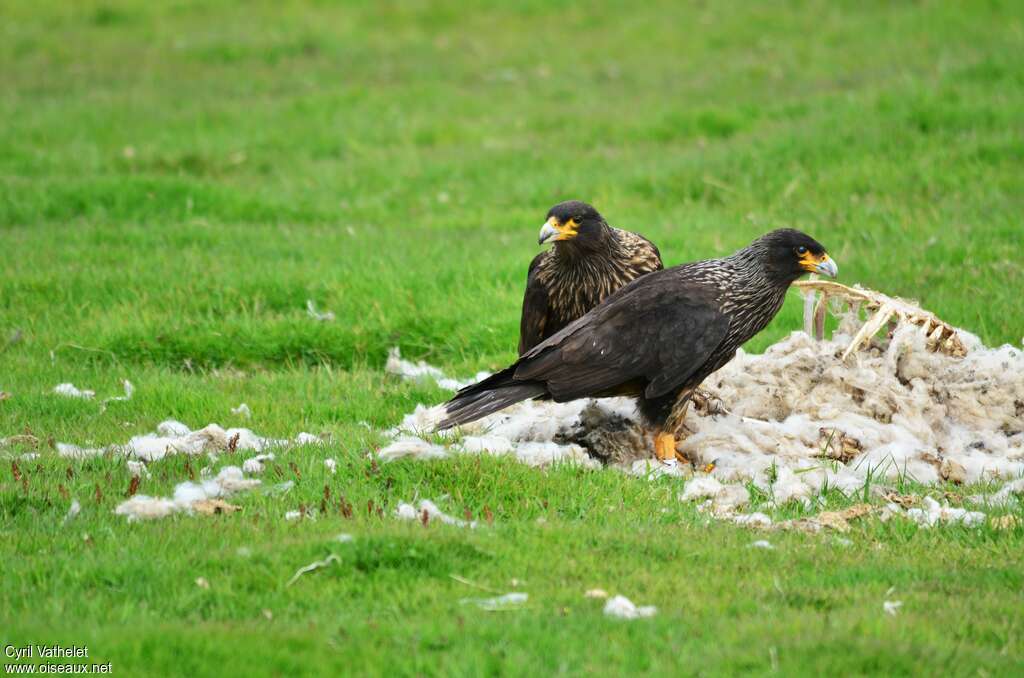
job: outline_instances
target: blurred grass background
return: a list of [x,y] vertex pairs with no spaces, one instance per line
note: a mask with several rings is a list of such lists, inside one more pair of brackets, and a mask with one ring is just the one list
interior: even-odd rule
[[[991,343],[1020,342],[1024,329],[1019,252],[1024,191],[1024,101],[1021,20],[1012,3],[652,3],[639,12],[624,2],[588,7],[556,2],[483,3],[43,3],[6,3],[0,47],[5,82],[0,103],[0,221],[5,252],[0,323],[24,331],[24,341],[3,359],[36,361],[55,345],[69,341],[111,352],[122,364],[206,367],[302,364],[381,365],[388,345],[456,368],[495,367],[513,357],[521,291],[539,225],[549,205],[568,197],[593,201],[614,225],[642,232],[659,243],[669,264],[727,254],[770,228],[789,224],[809,231],[834,251],[843,279],[912,298]],[[334,324],[310,324],[303,311],[307,297],[339,316]],[[794,303],[755,349],[798,326]]]

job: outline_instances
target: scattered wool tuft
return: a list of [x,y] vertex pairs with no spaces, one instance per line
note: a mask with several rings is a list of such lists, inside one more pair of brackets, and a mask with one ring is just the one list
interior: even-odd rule
[[126,465],[132,477],[142,478],[143,477],[149,478],[150,474],[145,463],[140,461],[127,460]]
[[465,381],[460,381],[447,377],[439,368],[432,366],[421,360],[415,363],[401,358],[401,353],[399,347],[393,347],[389,350],[385,368],[386,372],[399,376],[404,379],[417,381],[430,380],[435,382],[440,388],[448,390],[455,391],[490,376],[489,372],[478,372],[472,379]]
[[708,506],[718,516],[728,515],[749,504],[750,498],[748,489],[742,485],[734,484],[724,485],[715,478],[710,476],[697,476],[690,480],[686,485],[683,492],[679,497],[680,501],[694,501],[707,498],[710,502]]
[[99,448],[82,448],[76,445],[57,442],[56,445],[57,452],[59,456],[66,459],[79,460],[84,460],[103,455],[108,450]]
[[53,392],[56,394],[67,397],[85,399],[92,399],[95,395],[95,391],[85,389],[85,390],[77,388],[74,384],[69,382],[70,383],[61,383],[54,387]]
[[[299,433],[293,440],[265,438],[246,428],[234,428],[224,429],[215,423],[194,431],[182,423],[172,419],[159,423],[154,433],[134,436],[124,445],[112,445],[109,449],[122,455],[146,462],[158,461],[169,455],[182,454],[193,456],[222,452],[231,449],[243,451],[250,450],[260,452],[268,449],[322,442],[320,438],[308,433]],[[101,449],[85,449],[67,443],[57,443],[58,453],[63,457],[81,459],[102,454],[108,450]]]
[[772,550],[775,548],[769,541],[765,540],[757,540],[748,545],[749,548],[754,548],[768,550]]
[[1019,496],[1024,495],[1024,477],[1010,482],[1006,484],[998,491],[990,497],[975,497],[971,498],[977,503],[996,507],[1010,507],[1016,505]]
[[484,610],[491,611],[496,611],[508,609],[526,603],[528,599],[528,593],[512,592],[497,597],[481,599],[479,598],[465,598],[460,600],[460,604],[473,604]]
[[188,481],[179,484],[175,487],[172,499],[142,495],[136,495],[118,505],[114,514],[127,516],[130,521],[165,517],[177,512],[190,512],[196,503],[230,495],[237,492],[246,491],[260,485],[261,480],[245,478],[241,469],[236,466],[228,466],[221,469],[216,477],[199,483]]
[[772,518],[761,512],[752,512],[754,513],[738,515],[732,517],[732,522],[743,527],[762,528],[770,528],[773,523]]
[[296,435],[292,442],[295,445],[318,445],[324,443],[324,439],[311,433],[301,432]]
[[603,609],[604,615],[612,617],[631,620],[653,616],[657,613],[657,608],[653,606],[645,606],[639,607],[623,595],[617,595],[607,600]]
[[80,503],[77,499],[73,499],[65,516],[63,520],[63,524],[66,524],[73,519],[80,513],[81,509]]
[[446,449],[442,446],[430,443],[414,436],[399,436],[394,442],[378,451],[377,456],[383,461],[391,461],[405,457],[414,457],[418,459],[425,459],[442,458],[448,456]]
[[883,610],[885,614],[892,616],[897,616],[898,611],[903,605],[902,601],[891,601],[887,600],[883,602]]
[[477,528],[477,522],[459,519],[444,513],[432,502],[428,500],[420,500],[418,508],[408,503],[400,503],[394,514],[401,519],[415,521],[421,520],[425,512],[429,521],[434,520],[438,520],[443,523],[466,528]]
[[161,518],[166,517],[178,511],[179,507],[173,500],[143,495],[136,495],[118,505],[115,510],[115,514],[127,516],[129,522]]
[[705,498],[714,498],[722,491],[723,487],[720,481],[713,477],[709,476],[702,476],[691,479],[686,485],[683,492],[680,496],[680,501],[692,501]]
[[326,458],[323,462],[324,466],[328,473],[332,475],[336,474],[337,470],[337,461],[333,458]]
[[251,410],[247,404],[243,402],[238,405],[230,410],[232,414],[248,419],[252,416]]
[[275,457],[273,453],[267,453],[265,454],[261,454],[244,461],[242,467],[242,471],[245,473],[257,475],[263,473],[265,469],[264,462],[274,460]]
[[984,524],[986,518],[986,514],[974,511],[967,511],[966,509],[950,507],[948,503],[941,505],[934,498],[926,496],[922,501],[924,508],[911,508],[906,511],[906,517],[914,521],[923,527],[929,528],[941,523],[958,524],[968,527],[977,527]]

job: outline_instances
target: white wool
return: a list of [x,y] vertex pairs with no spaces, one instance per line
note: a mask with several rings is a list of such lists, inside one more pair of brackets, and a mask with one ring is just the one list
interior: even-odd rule
[[389,351],[385,367],[385,371],[409,380],[419,381],[428,380],[433,381],[442,389],[456,391],[464,387],[488,377],[490,373],[482,371],[477,373],[471,380],[461,381],[446,376],[439,368],[430,365],[423,361],[412,362],[402,359],[400,349],[394,346]]
[[191,482],[184,482],[177,485],[174,490],[173,500],[175,504],[182,508],[190,507],[194,502],[204,500],[211,497],[207,494],[207,489],[218,488],[215,482],[211,488],[207,488],[202,485]]
[[502,436],[485,435],[483,436],[468,436],[464,438],[459,446],[463,451],[470,453],[481,453],[485,452],[496,455],[505,454],[513,451],[514,447],[512,441],[507,438]]
[[[201,429],[193,431],[183,423],[173,420],[168,420],[160,423],[154,433],[134,436],[125,444],[110,446],[111,451],[146,462],[158,461],[169,455],[183,454],[195,456],[205,453],[209,455],[212,463],[216,461],[215,454],[232,448],[236,450],[261,452],[271,448],[322,442],[320,438],[308,433],[299,433],[293,440],[265,438],[246,428],[230,428],[226,430],[215,424],[210,424]],[[67,458],[80,459],[103,454],[106,449],[85,449],[67,443],[57,443],[58,454]]]
[[518,445],[515,450],[515,456],[521,462],[533,467],[542,467],[557,463],[566,463],[579,464],[589,468],[596,468],[601,465],[588,456],[581,446],[572,444],[568,445],[563,445],[551,442],[525,442]]
[[433,444],[413,436],[402,436],[376,453],[382,461],[391,461],[405,457],[413,457],[421,459],[429,459],[447,457],[447,450],[439,445]]
[[292,442],[296,445],[306,445],[323,444],[324,441],[318,436],[307,432],[301,432],[296,435]]
[[189,432],[184,435],[170,437],[157,434],[148,434],[132,437],[125,447],[125,453],[145,461],[157,461],[170,454],[183,454],[194,456],[209,451],[226,449],[228,444],[228,435],[222,428],[215,424],[210,424],[202,429]]
[[293,521],[298,520],[304,516],[301,511],[296,510],[286,511],[284,517],[286,521]]
[[126,465],[132,477],[136,477],[140,478],[144,476],[149,479],[150,475],[144,462],[139,461],[127,460]]
[[775,548],[769,541],[765,540],[757,540],[748,545],[749,548],[754,548],[768,550],[772,550]]
[[332,474],[332,475],[336,474],[337,468],[337,461],[333,458],[326,458],[323,462],[324,466],[328,473]]
[[248,419],[252,416],[251,410],[247,404],[243,402],[238,405],[237,407],[231,408],[231,413],[238,416]]
[[215,478],[198,483],[188,481],[180,483],[175,487],[172,499],[137,495],[119,504],[115,511],[116,515],[126,515],[131,520],[165,517],[175,512],[183,511],[190,512],[194,502],[227,496],[236,492],[252,489],[260,484],[261,480],[244,478],[242,470],[234,465],[222,468]]
[[734,484],[724,485],[715,478],[710,476],[697,476],[687,482],[683,492],[679,497],[680,501],[695,501],[703,499],[709,499],[699,510],[713,509],[716,515],[728,515],[748,504],[750,500],[749,491],[742,485]]
[[771,527],[772,523],[772,519],[764,513],[758,512],[753,513],[733,516],[732,522],[738,525],[746,527],[764,528]]
[[57,442],[56,447],[59,456],[63,458],[75,460],[83,460],[103,455],[106,451],[105,449],[95,448],[82,448],[75,445]]
[[958,524],[968,527],[976,527],[984,524],[986,514],[979,512],[950,507],[948,503],[942,505],[931,497],[925,496],[922,501],[924,508],[912,508],[907,510],[905,515],[923,527],[929,528],[941,523]]
[[258,479],[246,479],[241,468],[234,466],[227,466],[222,468],[216,477],[215,482],[227,493],[249,490],[260,485],[262,482]]
[[492,611],[496,611],[510,608],[527,602],[528,598],[528,594],[520,592],[512,592],[497,597],[480,599],[481,598],[467,598],[459,600],[461,604],[473,604],[485,610]]
[[692,501],[705,498],[715,498],[723,488],[723,484],[713,477],[709,476],[699,476],[690,480],[686,485],[683,492],[680,496],[680,501]]
[[156,432],[158,436],[165,437],[181,437],[189,434],[192,430],[181,422],[174,420],[166,420],[157,425]]
[[747,505],[750,501],[749,491],[743,485],[733,484],[723,486],[714,498],[713,503],[715,510],[719,512],[729,512],[734,511]]
[[809,507],[812,488],[804,480],[787,467],[777,467],[774,479],[770,478],[766,472],[760,472],[754,479],[755,485],[760,489],[771,493],[773,502],[777,506],[781,506],[791,501],[798,501]]
[[114,511],[116,515],[125,515],[130,522],[141,520],[161,518],[168,516],[178,511],[179,507],[173,500],[143,495],[136,495],[118,505]]
[[986,503],[991,506],[999,507],[1012,506],[1017,503],[1017,497],[1024,494],[1024,479],[1019,479],[1005,484],[1002,488],[986,500],[983,496],[975,503]]
[[418,508],[408,503],[400,503],[395,513],[396,517],[405,520],[421,520],[425,511],[429,521],[438,520],[444,523],[461,527],[473,528],[477,527],[477,521],[467,521],[459,519],[444,513],[432,502],[428,500],[420,500]]
[[264,462],[268,461],[272,461],[275,457],[273,453],[264,453],[243,461],[242,470],[244,473],[255,474],[261,474],[265,471]]
[[242,466],[243,472],[251,474],[262,474],[264,470],[264,464],[256,458],[252,458],[244,461]]
[[54,387],[53,393],[67,397],[85,399],[92,399],[95,395],[95,391],[91,390],[85,390],[77,388],[73,383],[61,383]]
[[541,467],[550,465],[557,462],[575,463],[590,467],[597,466],[596,462],[588,456],[583,448],[574,444],[561,444],[553,442],[521,442],[515,445],[509,438],[499,435],[485,435],[481,436],[467,436],[458,444],[452,446],[453,450],[463,453],[500,455],[511,454],[521,462],[530,466]]
[[402,359],[399,347],[394,347],[389,350],[385,370],[390,373],[409,379],[417,380],[426,377],[435,381],[446,377],[441,370],[422,361],[415,363]]
[[630,464],[616,466],[628,474],[649,479],[653,479],[665,476],[672,477],[686,477],[686,470],[681,464],[665,464],[655,458],[635,460]]
[[617,595],[607,600],[605,605],[603,611],[606,616],[631,620],[641,618],[654,616],[657,612],[657,608],[653,606],[647,606],[639,607],[623,595]]
[[892,616],[896,616],[900,608],[903,605],[902,601],[891,601],[887,600],[883,602],[883,610],[885,614]]
[[80,503],[77,499],[73,499],[65,516],[63,522],[65,524],[72,520],[80,513],[81,509]]
[[[392,438],[403,434],[412,434],[417,435],[432,432],[445,417],[444,405],[428,407],[418,403],[413,412],[405,416],[398,426],[385,432]],[[454,433],[453,429],[437,433],[444,437],[452,437]]]

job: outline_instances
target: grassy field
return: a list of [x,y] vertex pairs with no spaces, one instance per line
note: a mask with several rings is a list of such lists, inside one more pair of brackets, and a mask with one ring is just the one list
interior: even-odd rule
[[[513,359],[522,286],[546,209],[563,198],[589,199],[615,224],[655,239],[668,263],[723,255],[778,225],[802,227],[830,248],[846,281],[913,298],[991,344],[1020,343],[1024,330],[1021,214],[1024,208],[1024,14],[1015,2],[606,3],[600,7],[540,0],[471,7],[468,3],[0,2],[0,392],[0,438],[29,430],[41,439],[92,445],[118,444],[172,416],[198,428],[212,421],[275,436],[327,432],[332,443],[285,452],[267,479],[295,480],[291,493],[241,495],[242,513],[131,524],[111,513],[130,485],[123,459],[64,462],[45,446],[40,460],[0,467],[0,643],[81,643],[120,674],[274,674],[531,675],[646,672],[656,674],[780,673],[1006,675],[1024,671],[1024,530],[920,530],[906,523],[859,522],[844,547],[830,535],[771,534],[774,551],[747,548],[760,535],[705,519],[675,498],[680,484],[564,467],[538,472],[498,458],[376,465],[365,455],[414,403],[441,401],[442,390],[400,381],[382,370],[389,346],[463,376]],[[390,513],[415,497],[431,498],[451,513],[494,518],[479,530],[399,522]],[[657,617],[630,622],[609,620],[583,592],[596,586],[660,608]],[[154,463],[139,492],[165,495],[191,472],[184,457]],[[498,591],[528,591],[525,609],[489,613],[459,600],[491,595],[452,576]],[[122,378],[136,384],[134,398],[106,406],[52,394],[60,381],[119,396]],[[796,295],[752,348],[762,348],[800,325]],[[317,520],[285,522],[285,511],[319,506],[326,486],[333,497]],[[331,553],[341,562],[285,585],[296,569]],[[321,324],[306,316],[307,298],[337,317]],[[83,505],[79,517],[63,523],[72,496]],[[253,409],[251,421],[230,413],[243,400]],[[896,617],[882,613],[886,599],[904,602]],[[324,457],[339,459],[338,475],[325,474]]]

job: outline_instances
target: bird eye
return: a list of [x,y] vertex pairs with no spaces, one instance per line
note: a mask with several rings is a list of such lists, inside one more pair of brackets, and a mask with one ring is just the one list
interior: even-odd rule
[[579,224],[580,222],[581,224],[584,219],[582,215],[577,215],[572,218],[572,220]]
[[798,255],[802,255],[806,254],[808,250],[806,246],[800,246],[796,248],[796,252]]

